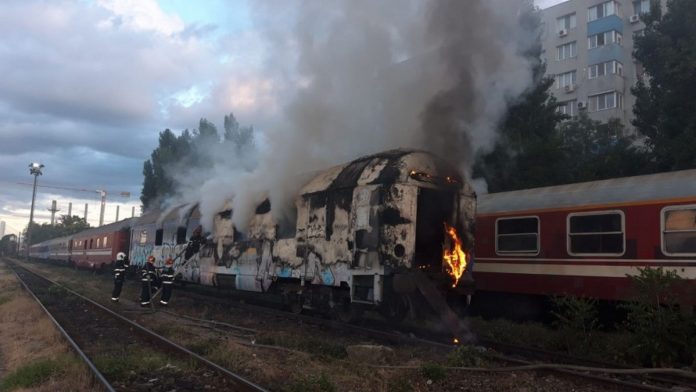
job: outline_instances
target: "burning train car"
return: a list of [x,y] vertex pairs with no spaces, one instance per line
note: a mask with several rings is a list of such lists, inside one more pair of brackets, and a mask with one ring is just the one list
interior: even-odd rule
[[[142,254],[141,244],[161,259],[168,256],[175,258],[175,266],[185,281],[239,290],[280,293],[294,311],[309,307],[331,312],[343,319],[353,318],[364,307],[376,307],[392,318],[405,315],[410,306],[410,298],[420,291],[434,307],[441,306],[444,300],[436,295],[469,294],[471,289],[470,259],[474,241],[475,195],[471,187],[450,164],[427,152],[400,149],[367,156],[322,172],[304,185],[296,199],[296,221],[291,230],[280,230],[271,213],[271,206],[268,200],[258,205],[245,233],[238,231],[232,223],[233,210],[227,209],[215,215],[213,231],[203,240],[196,207],[183,207],[170,211],[151,228],[153,218],[143,217],[143,222],[134,224],[131,255]],[[154,244],[148,244],[147,231],[157,232]]]

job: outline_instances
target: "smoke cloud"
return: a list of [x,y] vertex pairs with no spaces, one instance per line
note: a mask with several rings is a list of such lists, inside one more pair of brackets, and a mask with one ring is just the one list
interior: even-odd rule
[[256,205],[269,196],[276,219],[284,219],[307,175],[370,153],[401,147],[425,149],[442,156],[468,173],[475,150],[489,146],[495,138],[495,130],[508,105],[518,98],[532,82],[532,64],[539,60],[524,56],[536,42],[538,31],[520,23],[521,16],[532,8],[530,1],[490,0],[440,0],[436,1],[402,0],[381,1],[361,0],[306,1],[300,2],[268,1],[255,3],[255,20],[263,35],[268,56],[266,72],[279,100],[280,113],[269,113],[275,120],[257,135],[258,149],[253,154],[254,165],[232,166],[224,151],[216,153],[213,172],[199,174],[204,180],[183,194],[187,200],[200,202],[204,226],[211,227],[213,214],[231,199],[235,226],[244,228]]

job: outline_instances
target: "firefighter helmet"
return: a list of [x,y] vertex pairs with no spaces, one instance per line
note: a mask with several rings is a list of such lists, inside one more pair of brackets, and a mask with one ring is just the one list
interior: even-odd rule
[[148,262],[152,262],[154,263],[155,261],[155,257],[153,255],[149,255],[151,256],[148,256],[147,260]]
[[173,259],[170,257],[166,259],[165,264],[168,265],[172,265],[173,263]]
[[122,261],[125,260],[126,256],[124,252],[119,252],[116,257],[117,262],[118,261]]

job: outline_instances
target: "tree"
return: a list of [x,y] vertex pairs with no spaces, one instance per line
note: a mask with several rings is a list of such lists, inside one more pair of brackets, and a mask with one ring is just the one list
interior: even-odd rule
[[159,142],[158,146],[152,153],[150,159],[144,162],[143,169],[144,180],[140,198],[143,205],[143,210],[147,210],[152,207],[157,208],[162,201],[168,196],[173,195],[175,190],[175,182],[169,171],[170,166],[177,165],[185,165],[190,161],[194,159],[192,156],[192,138],[188,130],[184,130],[181,135],[177,137],[171,130],[166,129],[159,134]]
[[[143,163],[143,185],[140,196],[144,211],[155,208],[160,208],[163,202],[169,197],[174,196],[181,185],[177,179],[186,178],[188,174],[208,170],[216,164],[220,164],[220,157],[231,153],[239,155],[248,148],[253,147],[253,126],[241,127],[232,113],[224,118],[225,132],[222,141],[215,125],[204,118],[200,118],[199,127],[192,132],[185,130],[177,137],[169,128],[159,133],[159,144],[152,153],[150,158]],[[227,163],[235,160],[222,160]]]
[[[31,223],[31,234],[30,245],[36,244],[51,239],[71,235],[89,228],[90,226],[85,219],[78,216],[74,216],[62,215],[59,219],[57,224],[53,225],[46,223],[40,225],[34,222]],[[24,233],[26,239],[26,230],[25,228]]]
[[643,174],[648,171],[649,163],[649,157],[644,150],[636,144],[633,137],[624,136],[624,127],[619,119],[612,119],[605,123],[591,119],[583,109],[578,117],[560,124],[560,132],[565,157],[563,161],[566,163],[560,167],[566,175],[565,182],[581,182]]
[[639,82],[631,91],[636,97],[634,126],[646,137],[646,143],[652,153],[656,171],[666,171],[684,169],[696,167],[696,156],[693,149],[696,144],[696,56],[696,3],[692,0],[669,0],[667,4],[668,10],[663,16],[658,1],[652,1],[651,12],[643,16],[646,27],[643,34],[635,39],[634,57],[642,65],[644,72]]
[[241,127],[234,115],[231,113],[224,117],[224,128],[225,132],[223,136],[224,142],[230,143],[234,146],[236,154],[240,154],[246,148],[252,147],[254,143],[253,134],[253,126]]

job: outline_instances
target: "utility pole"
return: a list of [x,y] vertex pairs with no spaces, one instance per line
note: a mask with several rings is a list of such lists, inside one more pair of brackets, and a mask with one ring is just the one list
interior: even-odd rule
[[29,165],[30,170],[30,174],[34,176],[32,198],[30,214],[30,219],[29,224],[27,230],[27,237],[25,240],[26,254],[26,258],[29,259],[29,253],[31,241],[31,235],[33,220],[37,182],[38,176],[43,174],[41,170],[45,165],[35,162],[34,162]]
[[70,218],[72,215],[72,202],[69,202],[68,210],[68,214],[67,214]]
[[131,217],[132,219],[135,215],[135,208],[133,205],[132,209],[132,213]]

